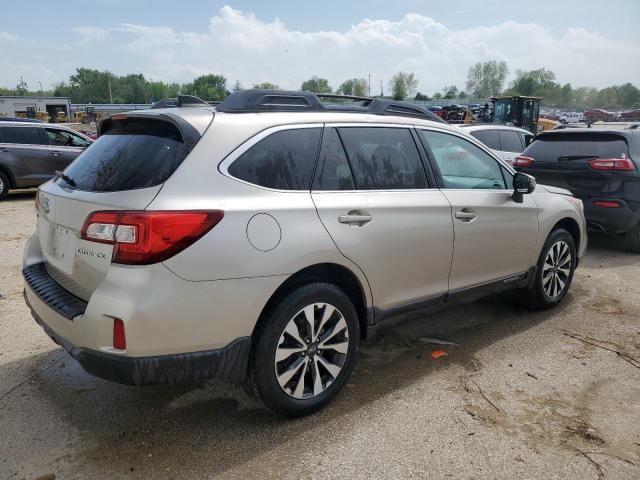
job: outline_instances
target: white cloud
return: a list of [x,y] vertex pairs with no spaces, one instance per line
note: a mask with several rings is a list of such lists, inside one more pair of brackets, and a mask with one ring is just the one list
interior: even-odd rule
[[[419,90],[431,94],[446,85],[455,84],[463,88],[469,66],[478,61],[493,59],[508,61],[511,71],[544,67],[555,72],[559,82],[600,87],[640,80],[640,63],[630,60],[640,57],[640,48],[634,44],[616,40],[579,28],[568,27],[566,31],[558,33],[538,24],[509,21],[497,25],[463,30],[454,30],[425,16],[409,13],[397,21],[364,19],[346,31],[294,31],[278,19],[267,21],[225,5],[209,22],[209,30],[204,32],[180,32],[170,27],[123,24],[106,27],[85,26],[74,29],[76,40],[73,45],[47,45],[46,56],[35,52],[41,47],[34,42],[16,42],[16,38],[7,32],[0,32],[0,49],[5,57],[0,68],[0,85],[15,85],[18,69],[32,83],[40,80],[50,82],[66,79],[76,66],[108,69],[118,74],[141,72],[151,79],[185,82],[203,73],[223,73],[232,83],[238,78],[245,86],[264,81],[271,81],[283,87],[297,89],[304,80],[315,74],[327,77],[335,88],[346,78],[373,76],[372,92],[377,93],[382,79],[386,91],[388,79],[398,70],[413,71],[419,80]],[[61,56],[61,47],[68,51]]]

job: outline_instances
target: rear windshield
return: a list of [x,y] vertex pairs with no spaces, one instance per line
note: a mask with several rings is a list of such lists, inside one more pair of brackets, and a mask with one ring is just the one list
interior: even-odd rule
[[629,150],[627,143],[622,136],[603,133],[577,133],[543,134],[536,138],[525,151],[523,155],[532,157],[539,161],[551,161],[596,158],[628,158]]
[[110,192],[145,188],[162,184],[174,172],[188,153],[179,131],[174,125],[164,121],[130,118],[123,121],[115,121],[112,128],[104,133],[65,170],[65,174],[75,182],[75,188],[82,191]]

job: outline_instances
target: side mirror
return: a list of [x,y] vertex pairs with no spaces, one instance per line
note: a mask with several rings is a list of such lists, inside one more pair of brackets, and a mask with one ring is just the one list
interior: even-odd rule
[[535,189],[536,185],[536,181],[534,177],[530,175],[520,172],[516,172],[513,178],[513,187],[514,185],[513,200],[517,203],[523,203],[523,195],[532,193]]

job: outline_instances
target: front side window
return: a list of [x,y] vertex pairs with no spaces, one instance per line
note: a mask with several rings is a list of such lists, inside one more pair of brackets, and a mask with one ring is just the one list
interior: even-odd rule
[[228,173],[237,178],[256,185],[281,190],[308,190],[316,159],[321,133],[321,128],[296,128],[298,129],[282,130],[274,133],[263,139],[251,147],[233,162],[228,168]]
[[345,147],[349,163],[352,169],[357,189],[364,190],[425,189],[427,185],[426,175],[416,146],[410,131],[405,128],[365,127],[345,127],[339,129],[339,133]]
[[13,126],[9,127],[0,127],[0,137],[3,143],[31,145],[41,145],[42,143],[38,128],[30,127],[18,127]]
[[89,142],[77,135],[71,133],[64,130],[55,129],[51,129],[47,128],[46,132],[49,145],[58,146],[85,147],[89,145]]
[[458,189],[505,189],[506,185],[498,162],[484,151],[469,141],[455,135],[427,130],[420,130],[420,134],[431,151],[444,182],[445,188]]
[[501,147],[501,151],[516,153],[520,153],[524,150],[519,133],[515,131],[501,130],[499,132]]

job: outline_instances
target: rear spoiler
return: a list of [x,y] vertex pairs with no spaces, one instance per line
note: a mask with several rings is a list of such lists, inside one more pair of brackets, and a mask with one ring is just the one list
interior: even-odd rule
[[97,134],[98,138],[115,126],[116,122],[126,122],[130,119],[142,119],[152,121],[161,121],[169,123],[173,125],[177,128],[181,135],[188,152],[190,152],[200,139],[202,135],[195,127],[180,116],[169,113],[154,113],[133,112],[114,114],[100,122],[97,127]]

